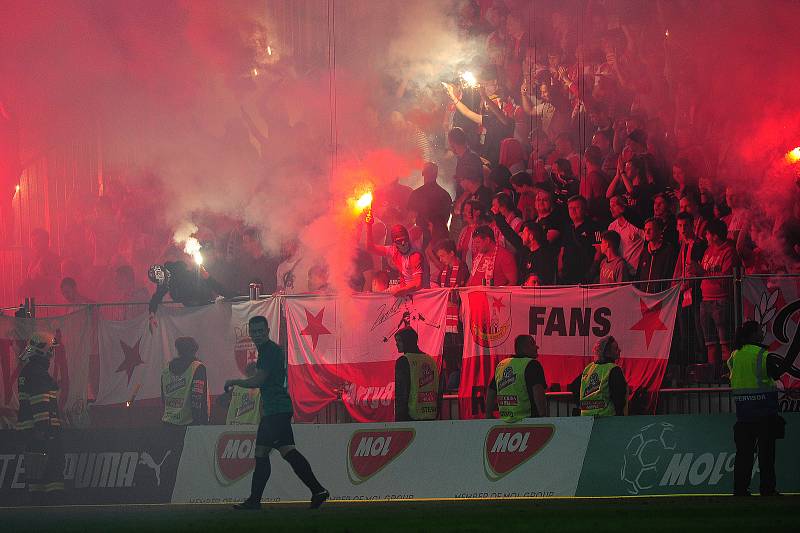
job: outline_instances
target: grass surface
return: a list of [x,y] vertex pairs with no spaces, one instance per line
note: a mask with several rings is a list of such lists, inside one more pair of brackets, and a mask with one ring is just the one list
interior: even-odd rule
[[195,533],[209,531],[227,531],[234,533],[253,531],[306,531],[331,532],[370,531],[474,531],[484,533],[495,531],[612,531],[624,533],[662,531],[739,531],[793,530],[800,518],[800,496],[762,498],[755,496],[744,499],[725,497],[689,497],[602,499],[547,499],[529,500],[327,503],[318,511],[310,511],[300,504],[265,505],[261,511],[234,511],[227,505],[94,506],[0,509],[0,523],[3,531],[113,532],[190,531]]

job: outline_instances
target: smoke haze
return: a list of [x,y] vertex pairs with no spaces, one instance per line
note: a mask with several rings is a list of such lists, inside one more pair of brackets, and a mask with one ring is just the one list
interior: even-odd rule
[[[4,28],[0,36],[0,101],[19,124],[22,161],[75,138],[102,139],[104,167],[110,188],[116,181],[144,191],[137,199],[146,218],[138,222],[166,227],[173,234],[189,224],[201,225],[204,215],[237,219],[262,231],[265,248],[277,254],[282,241],[299,236],[312,255],[336,258],[331,266],[335,279],[344,280],[351,261],[357,216],[347,206],[347,199],[368,182],[376,189],[418,172],[423,159],[403,130],[392,129],[391,112],[398,111],[417,128],[441,127],[445,100],[438,83],[481,61],[482,40],[467,38],[457,24],[461,2],[418,0],[408,2],[362,1],[304,3],[316,24],[318,42],[327,34],[328,49],[301,59],[279,45],[288,27],[277,27],[263,1],[152,1],[29,0],[3,2],[0,13]],[[786,190],[794,188],[795,174],[775,158],[800,142],[797,88],[800,84],[800,47],[796,29],[800,4],[789,1],[632,2],[607,0],[593,3],[646,37],[649,46],[641,53],[664,72],[664,79],[648,80],[653,87],[663,82],[687,104],[680,113],[654,89],[644,108],[670,133],[688,125],[696,132],[692,142],[719,146],[720,166],[709,170],[719,184],[745,184],[763,210],[776,219],[785,214]],[[576,48],[592,21],[577,21],[579,2],[504,2],[527,23],[529,45],[547,50],[563,19],[569,48]],[[396,89],[405,79],[415,100],[394,98]],[[76,201],[82,210],[93,209],[85,200]]]

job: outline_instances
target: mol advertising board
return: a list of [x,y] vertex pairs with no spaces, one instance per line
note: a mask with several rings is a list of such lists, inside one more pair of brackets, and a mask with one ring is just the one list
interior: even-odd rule
[[[736,452],[733,437],[734,415],[694,416],[677,416],[618,417],[596,420],[577,492],[577,496],[614,496],[621,495],[640,496],[670,494],[731,494],[733,489],[733,472]],[[800,459],[796,453],[800,440],[800,417],[795,415],[784,416],[788,419],[786,438],[777,441],[776,466],[779,491],[796,492],[800,487]],[[757,460],[754,466],[752,488],[757,491],[759,476]]]
[[[297,425],[293,427],[298,449],[307,457],[320,481],[331,493],[331,500],[367,500],[433,498],[469,498],[527,496],[571,496],[575,493],[592,426],[592,419],[565,418],[561,419],[528,419],[512,425],[490,420],[393,423],[387,424]],[[255,428],[193,427],[188,429],[173,498],[175,503],[240,501],[248,496],[255,451]],[[308,500],[309,494],[277,452],[271,454],[272,473],[263,501],[285,501]]]

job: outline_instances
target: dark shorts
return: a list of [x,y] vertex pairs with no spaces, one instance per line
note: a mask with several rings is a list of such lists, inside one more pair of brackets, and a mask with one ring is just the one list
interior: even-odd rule
[[292,413],[279,413],[281,414],[267,415],[262,417],[258,427],[256,442],[256,446],[265,446],[276,449],[280,447],[295,444],[293,433],[291,425]]
[[706,345],[725,344],[730,344],[733,334],[733,307],[730,300],[701,301],[700,314],[701,326]]

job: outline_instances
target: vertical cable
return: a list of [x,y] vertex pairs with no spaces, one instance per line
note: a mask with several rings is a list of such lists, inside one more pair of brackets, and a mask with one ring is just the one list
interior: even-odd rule
[[332,144],[331,179],[338,168],[338,136],[337,113],[336,82],[336,61],[335,8],[335,0],[328,0],[327,5],[328,47],[329,86],[330,133],[330,140]]
[[[576,57],[576,79],[575,81],[578,85],[577,120],[578,118],[578,147],[579,169],[578,175],[580,179],[583,170],[584,148],[584,143],[587,129],[585,107],[585,82],[583,74],[584,64],[584,59]],[[584,41],[584,12],[581,1],[577,5],[576,36],[576,43],[577,47],[583,49]],[[581,56],[586,55],[581,52]]]

